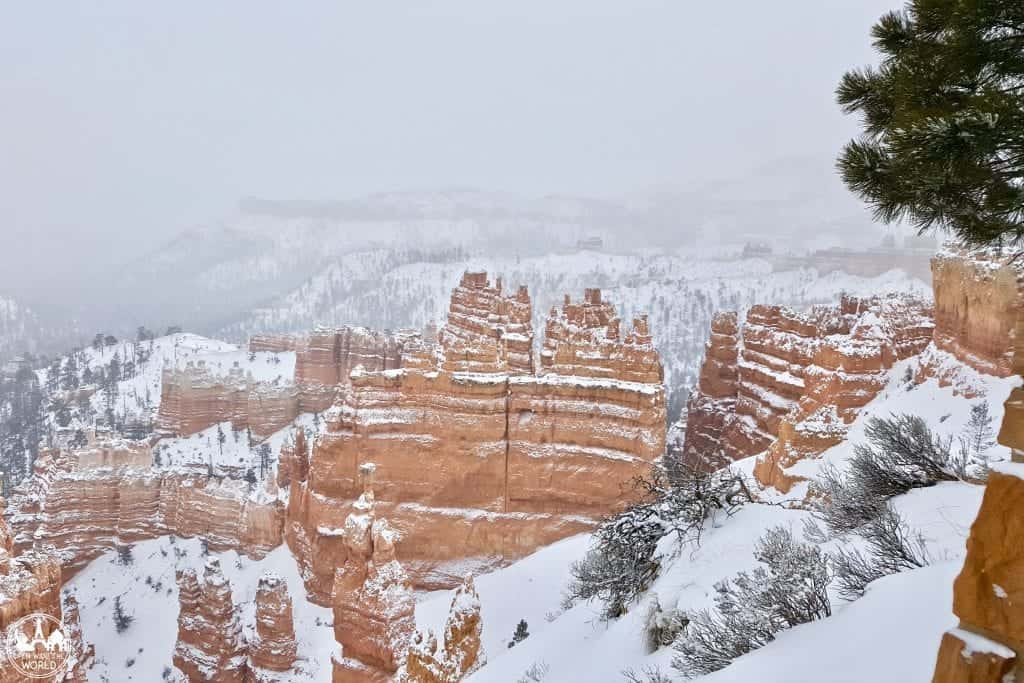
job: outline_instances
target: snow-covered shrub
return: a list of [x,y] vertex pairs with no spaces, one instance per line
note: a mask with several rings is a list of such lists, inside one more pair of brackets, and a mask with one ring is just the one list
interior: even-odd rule
[[689,623],[676,642],[673,666],[689,679],[724,668],[734,659],[774,640],[777,633],[797,625],[829,616],[832,612],[827,588],[831,580],[828,558],[816,545],[795,540],[791,531],[783,527],[774,527],[758,540],[753,557],[763,564],[750,572],[744,571],[715,585],[714,609],[699,611],[691,615]]
[[665,536],[675,533],[681,545],[688,543],[698,544],[706,523],[718,513],[730,514],[743,503],[750,501],[750,494],[741,474],[725,469],[709,473],[686,468],[673,478],[671,485],[663,469],[655,467],[650,478],[639,478],[633,483],[640,494],[637,502],[603,522],[594,533],[592,546],[586,556],[571,567],[572,578],[566,591],[564,603],[566,609],[577,601],[596,598],[604,604],[603,617],[616,618],[625,612],[627,606],[646,590],[657,575],[661,564],[661,557],[656,555],[658,543]]
[[663,610],[656,595],[654,595],[650,603],[644,623],[644,639],[647,652],[652,653],[661,648],[672,644],[688,622],[685,615],[675,609]]
[[924,420],[917,416],[903,414],[884,418],[871,418],[865,427],[868,443],[856,445],[845,475],[830,467],[823,468],[818,480],[812,487],[812,497],[816,500],[815,515],[834,535],[854,531],[876,518],[884,511],[887,500],[915,488],[928,487],[942,481],[968,480],[968,464],[962,452],[953,453],[952,438],[943,438],[933,433]]
[[921,534],[911,530],[892,507],[886,505],[881,514],[856,531],[866,542],[867,554],[851,546],[841,547],[831,558],[833,568],[841,595],[851,600],[861,597],[869,583],[881,577],[907,570],[923,567],[931,563],[925,542]]
[[645,667],[645,668],[638,672],[632,669],[626,669],[621,672],[627,683],[673,683],[672,678],[656,666]]
[[539,661],[532,664],[524,673],[517,683],[539,683],[544,680],[550,670],[550,666],[545,661]]

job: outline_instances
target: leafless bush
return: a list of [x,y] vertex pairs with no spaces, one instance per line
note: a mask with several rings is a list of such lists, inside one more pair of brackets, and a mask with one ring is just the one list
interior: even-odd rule
[[857,531],[867,544],[867,555],[857,549],[848,547],[842,548],[833,555],[832,562],[841,595],[851,600],[861,597],[869,583],[881,577],[906,570],[924,567],[930,563],[930,558],[923,535],[912,530],[892,507],[886,506],[881,514]]
[[751,498],[742,476],[727,469],[709,473],[688,469],[681,470],[670,483],[662,468],[655,468],[649,478],[638,478],[634,484],[639,493],[638,502],[602,523],[594,534],[592,546],[586,556],[571,568],[572,577],[562,605],[567,608],[579,600],[599,599],[604,605],[603,617],[615,618],[624,613],[628,605],[650,586],[661,566],[661,558],[656,553],[659,540],[670,534],[676,534],[681,544],[698,544],[706,523],[718,514],[728,515]]
[[714,609],[696,612],[675,645],[677,655],[672,666],[688,677],[696,677],[724,668],[734,659],[774,640],[777,633],[796,625],[829,616],[831,609],[827,588],[831,580],[828,558],[816,545],[797,542],[790,531],[783,527],[775,527],[767,532],[758,542],[754,555],[763,565],[750,572],[740,572],[731,580],[725,580],[715,585]]
[[628,683],[672,683],[672,678],[655,666],[645,667],[645,668],[638,672],[632,669],[623,670],[622,674]]

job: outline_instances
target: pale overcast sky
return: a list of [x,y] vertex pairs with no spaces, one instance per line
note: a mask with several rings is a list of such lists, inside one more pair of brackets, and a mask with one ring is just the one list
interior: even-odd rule
[[529,0],[499,3],[476,0],[272,2],[210,0],[173,2],[2,0],[0,18],[0,235],[25,258],[5,259],[8,272],[39,268],[35,260],[48,253],[56,264],[96,254],[119,257],[229,212],[240,197],[341,198],[377,191],[462,185],[530,194],[567,193],[622,195],[654,185],[688,185],[736,173],[782,156],[806,156],[828,162],[857,126],[838,112],[832,92],[844,69],[873,61],[868,28],[898,0],[669,1]]

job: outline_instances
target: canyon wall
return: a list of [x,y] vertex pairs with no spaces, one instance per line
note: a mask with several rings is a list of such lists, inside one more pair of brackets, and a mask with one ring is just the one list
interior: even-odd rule
[[79,468],[72,453],[44,452],[37,461],[35,475],[11,497],[8,511],[17,549],[29,548],[36,537],[41,537],[58,550],[66,578],[118,543],[131,543],[168,534],[203,537],[217,551],[231,549],[259,558],[282,543],[284,512],[276,497],[276,484],[268,480],[275,488],[273,493],[252,489],[246,481],[210,478],[202,475],[159,471],[131,466]]
[[962,362],[984,373],[1004,377],[1012,374],[1015,328],[1024,304],[1024,265],[1012,259],[1013,253],[1000,250],[969,250],[946,245],[932,260],[933,285],[935,304],[935,343],[938,348],[950,352]]
[[[1011,449],[1012,462],[996,464],[989,476],[981,506],[968,535],[964,565],[954,584],[953,611],[960,623],[944,634],[939,646],[933,683],[1001,683],[1024,679],[1024,616],[1020,606],[1024,604],[1024,513],[1024,393],[1015,388],[1007,400],[998,442]],[[1011,369],[1017,375],[1024,375],[1024,334],[1017,334],[1012,340],[1014,351]],[[1022,319],[1019,315],[1013,322],[1020,331]]]
[[[89,666],[94,653],[92,647],[83,641],[79,623],[77,603],[71,597],[61,605],[60,593],[63,582],[60,560],[56,552],[51,547],[37,544],[32,548],[20,550],[16,549],[13,535],[4,520],[0,517],[0,633],[6,634],[9,627],[22,618],[34,614],[44,614],[63,622],[63,635],[70,640],[71,654],[63,681],[84,682],[86,678],[85,669]],[[20,683],[26,679],[4,652],[0,656],[0,683]],[[23,627],[27,637],[33,637],[32,622]],[[50,624],[43,622],[44,636],[49,636],[51,632]],[[0,497],[0,508],[5,505]]]
[[[442,330],[437,346],[420,341],[406,345],[400,369],[352,373],[350,385],[341,387],[337,406],[327,413],[327,427],[306,459],[287,452],[285,461],[290,492],[286,537],[300,563],[306,568],[307,586],[314,599],[328,603],[334,570],[346,555],[338,533],[360,492],[359,467],[374,462],[377,471],[376,506],[398,531],[397,554],[417,587],[456,586],[467,568],[490,569],[561,538],[591,528],[596,520],[625,501],[632,477],[644,473],[664,449],[665,403],[660,361],[641,318],[623,340],[598,291],[578,307],[556,314],[564,337],[545,345],[545,374],[523,374],[506,355],[492,354],[473,371],[463,371],[467,336]],[[464,280],[452,295],[464,309],[466,296],[495,298],[498,288],[468,286],[487,282],[486,277]],[[475,348],[497,348],[492,337],[478,337]],[[460,361],[453,366],[448,354],[452,347]],[[525,307],[526,293],[516,294]]]
[[346,384],[352,371],[360,366],[366,371],[380,371],[399,367],[405,342],[418,338],[419,334],[412,332],[401,332],[396,334],[374,331],[358,327],[344,327],[336,329],[318,329],[299,342],[296,349],[295,383],[299,391],[299,408],[301,412],[320,412],[330,407],[334,402],[337,388]]
[[802,313],[785,307],[760,305],[751,308],[742,327],[737,326],[734,312],[716,316],[698,386],[688,401],[687,431],[682,452],[684,463],[697,468],[717,468],[732,461],[766,451],[754,471],[760,483],[787,491],[795,480],[782,472],[797,460],[818,454],[841,440],[858,410],[876,395],[886,381],[886,372],[897,361],[921,352],[932,340],[931,308],[924,302],[903,296],[863,298],[843,297],[837,306],[818,306]]
[[165,367],[162,372],[160,404],[157,419],[157,432],[162,435],[187,436],[229,420],[237,430],[249,428],[256,437],[266,437],[292,422],[300,410],[300,393],[296,386],[256,381],[249,375],[245,375],[237,365],[226,375],[213,374],[202,362],[194,363],[190,361],[184,368]]

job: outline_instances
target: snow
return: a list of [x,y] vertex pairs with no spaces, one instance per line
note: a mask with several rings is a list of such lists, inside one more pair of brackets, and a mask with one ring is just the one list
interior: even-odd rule
[[[134,563],[128,568],[117,564],[117,552],[110,552],[92,562],[65,585],[64,593],[73,592],[79,601],[83,631],[86,641],[96,645],[96,665],[87,673],[90,682],[117,682],[136,681],[147,683],[162,680],[163,667],[169,667],[177,638],[178,591],[174,570],[190,567],[200,574],[207,558],[202,556],[200,540],[163,537],[133,545]],[[337,649],[333,631],[331,610],[307,602],[298,568],[286,546],[280,546],[259,561],[237,555],[234,551],[210,554],[218,559],[225,576],[231,585],[234,603],[242,607],[241,618],[246,639],[253,639],[255,619],[255,596],[260,577],[267,571],[284,578],[293,602],[293,614],[300,661],[289,679],[297,682],[328,683],[331,679],[330,657]],[[114,596],[121,596],[123,608],[136,619],[124,633],[117,634],[112,617]],[[147,576],[160,586],[159,591],[146,583]],[[128,658],[136,659],[134,665],[126,668]],[[186,554],[179,558],[175,550]]]
[[[259,473],[259,455],[256,448],[265,443],[270,447],[269,467],[272,468],[279,458],[282,445],[289,439],[295,427],[304,428],[312,439],[312,434],[317,428],[316,416],[311,413],[302,413],[290,424],[262,440],[256,439],[250,447],[246,431],[235,431],[228,420],[186,437],[162,438],[156,446],[159,455],[161,468],[178,470],[200,468],[204,471],[211,464],[216,468],[230,469],[252,467]],[[218,430],[226,436],[222,447],[219,442]]]

